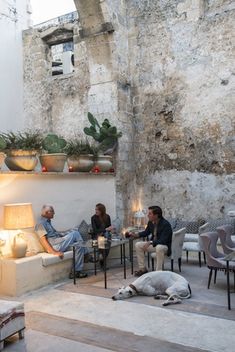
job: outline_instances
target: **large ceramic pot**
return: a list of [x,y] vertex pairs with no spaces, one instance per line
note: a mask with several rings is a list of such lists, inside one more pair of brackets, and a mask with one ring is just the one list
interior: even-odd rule
[[12,247],[12,253],[14,258],[20,258],[25,257],[26,252],[27,248],[27,244],[25,240],[22,238],[21,234],[16,234],[13,240]]
[[7,152],[7,155],[5,159],[5,163],[7,166],[11,171],[33,171],[36,166],[38,162],[37,156],[37,152],[35,151],[16,150],[12,150]]
[[56,153],[52,154],[43,154],[39,156],[40,162],[42,167],[44,171],[51,172],[63,172],[65,163],[67,159],[67,155],[63,153]]
[[68,163],[69,170],[76,172],[90,172],[94,165],[94,156],[91,154],[86,154],[88,155],[72,156],[68,157],[67,163]]
[[6,155],[2,152],[0,152],[0,170],[4,162]]
[[108,172],[112,166],[112,156],[106,155],[99,155],[97,158],[96,165],[100,170],[102,172]]

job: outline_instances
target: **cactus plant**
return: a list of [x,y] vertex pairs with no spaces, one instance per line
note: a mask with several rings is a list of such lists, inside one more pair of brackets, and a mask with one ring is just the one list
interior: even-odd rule
[[43,149],[47,151],[49,154],[60,153],[64,153],[65,148],[67,144],[67,143],[64,138],[59,137],[55,134],[51,134],[48,134],[44,139],[42,143]]
[[117,128],[115,126],[111,126],[111,125],[108,119],[104,119],[104,120],[101,125],[100,125],[95,117],[89,112],[88,113],[88,119],[91,125],[90,127],[85,127],[84,129],[84,133],[89,136],[93,137],[93,139],[99,143],[100,143],[99,148],[99,149],[105,153],[110,149],[114,149],[117,143],[118,139],[122,136],[122,132],[117,132]]

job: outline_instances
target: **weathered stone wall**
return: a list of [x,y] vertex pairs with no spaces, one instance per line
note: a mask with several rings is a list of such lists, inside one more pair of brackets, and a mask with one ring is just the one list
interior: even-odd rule
[[82,129],[87,124],[86,115],[89,110],[100,120],[107,117],[124,133],[120,141],[116,160],[117,164],[116,188],[118,216],[127,222],[139,202],[145,207],[153,203],[161,204],[166,214],[189,218],[208,216],[220,216],[232,207],[235,201],[234,178],[235,161],[234,112],[234,98],[235,74],[232,36],[234,25],[234,1],[187,0],[183,1],[171,0],[126,1],[110,0],[75,0],[79,15],[80,22],[73,25],[75,49],[75,71],[72,75],[51,77],[48,56],[48,46],[42,38],[43,33],[36,30],[27,31],[24,36],[25,50],[25,110],[27,125],[47,131],[52,130],[67,137],[71,136],[75,133],[82,135]]
[[234,112],[235,102],[233,98],[235,85],[234,51],[232,35],[234,28],[234,2],[230,1],[184,1],[128,1],[130,69],[133,109],[136,131],[135,157],[136,161],[136,180],[138,187],[143,189],[143,201],[145,205],[152,203],[161,204],[168,215],[172,214],[191,218],[199,216],[203,213],[221,216],[221,212],[227,212],[235,201],[234,179],[225,175],[234,173],[235,163],[234,129],[235,125]]

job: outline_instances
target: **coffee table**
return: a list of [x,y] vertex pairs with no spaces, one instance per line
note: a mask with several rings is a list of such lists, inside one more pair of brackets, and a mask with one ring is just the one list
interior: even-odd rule
[[[100,244],[97,242],[94,246],[94,241],[90,240],[86,241],[81,241],[77,242],[72,245],[73,251],[73,283],[76,284],[75,265],[75,255],[76,251],[75,250],[77,246],[84,247],[88,248],[91,253],[93,250],[94,260],[94,273],[96,276],[97,272],[97,264],[96,262],[97,256],[99,249],[104,249],[113,248],[119,246],[120,248],[120,260],[122,265],[123,263],[123,267],[124,279],[126,279],[126,244],[129,243],[129,253],[131,265],[131,272],[133,275],[133,241],[131,238],[125,239],[122,238],[120,239],[109,240]],[[107,287],[107,264],[106,251],[104,251],[104,284],[105,290]]]

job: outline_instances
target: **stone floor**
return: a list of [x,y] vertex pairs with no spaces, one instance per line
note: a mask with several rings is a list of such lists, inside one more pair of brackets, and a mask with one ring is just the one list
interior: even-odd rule
[[[88,278],[80,280],[75,285],[69,280],[32,292],[17,299],[25,302],[26,320],[26,328],[25,339],[19,341],[16,335],[7,341],[4,351],[9,352],[52,352],[57,351],[66,352],[77,351],[81,352],[126,351],[170,352],[203,351],[233,351],[235,344],[235,296],[233,291],[231,297],[232,310],[228,311],[227,307],[226,284],[226,276],[219,272],[216,285],[211,284],[211,289],[207,290],[208,269],[205,265],[200,269],[196,260],[191,260],[189,264],[183,262],[182,273],[189,281],[192,289],[192,298],[185,301],[181,304],[165,307],[161,307],[161,301],[157,301],[150,297],[139,296],[125,301],[113,301],[109,298],[121,286],[134,281],[128,265],[127,280],[123,280],[123,270],[116,261],[109,264],[110,268],[108,272],[108,289],[104,290],[103,273],[99,272],[96,277],[90,274]],[[169,263],[165,263],[165,269],[169,269]]]

